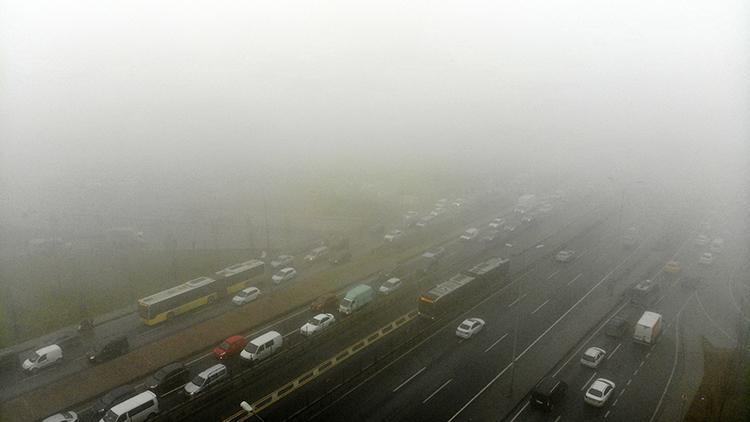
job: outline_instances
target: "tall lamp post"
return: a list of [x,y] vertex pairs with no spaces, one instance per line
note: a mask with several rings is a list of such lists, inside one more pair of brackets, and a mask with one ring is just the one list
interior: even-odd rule
[[254,416],[262,422],[264,422],[264,421],[251,405],[246,401],[242,401],[240,404],[240,407],[247,412],[248,415]]

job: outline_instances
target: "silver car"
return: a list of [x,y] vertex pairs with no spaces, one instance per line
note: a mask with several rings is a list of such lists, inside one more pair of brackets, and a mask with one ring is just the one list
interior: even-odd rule
[[184,393],[190,398],[194,397],[202,392],[203,392],[228,379],[228,371],[226,366],[222,364],[217,364],[199,373],[191,382],[189,382],[184,387]]

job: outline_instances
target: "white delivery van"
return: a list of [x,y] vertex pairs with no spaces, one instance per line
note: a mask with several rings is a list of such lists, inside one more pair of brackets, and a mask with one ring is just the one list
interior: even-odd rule
[[249,363],[253,363],[264,359],[276,353],[283,346],[283,336],[279,333],[275,331],[270,331],[260,336],[255,338],[249,342],[243,350],[240,355],[243,360]]
[[55,344],[43,347],[35,351],[34,354],[23,362],[22,366],[25,372],[34,373],[40,369],[47,367],[60,362],[63,357],[62,349],[58,345]]
[[662,331],[663,320],[661,315],[657,313],[649,311],[645,311],[635,326],[633,337],[634,341],[641,343],[650,345],[655,343]]
[[153,419],[159,412],[158,400],[155,394],[149,390],[147,390],[127,400],[112,407],[99,422],[140,422]]

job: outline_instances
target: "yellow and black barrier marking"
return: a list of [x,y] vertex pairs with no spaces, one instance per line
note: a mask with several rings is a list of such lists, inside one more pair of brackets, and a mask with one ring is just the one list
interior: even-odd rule
[[[413,310],[408,313],[400,317],[367,336],[363,339],[356,342],[351,345],[331,358],[321,363],[314,368],[269,394],[256,401],[251,404],[255,412],[259,412],[315,379],[333,367],[346,360],[358,352],[369,346],[418,316],[418,310]],[[252,416],[243,411],[239,411],[224,420],[224,422],[237,422],[245,420]]]

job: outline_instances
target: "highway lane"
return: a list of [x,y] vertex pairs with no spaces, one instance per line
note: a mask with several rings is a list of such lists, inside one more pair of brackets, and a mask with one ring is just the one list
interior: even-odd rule
[[[731,346],[731,339],[705,312],[699,298],[700,294],[720,290],[720,275],[732,271],[730,262],[724,270],[695,263],[696,249],[693,244],[680,250],[676,256],[684,265],[682,277],[664,277],[659,300],[649,308],[664,315],[666,324],[664,334],[657,344],[649,347],[633,343],[629,337],[613,340],[598,332],[581,345],[568,363],[554,372],[569,384],[574,394],[550,415],[540,415],[525,408],[517,414],[525,420],[611,420],[620,421],[643,420],[673,420],[682,416],[688,401],[689,392],[677,391],[677,385],[689,386],[689,380],[683,381],[683,376],[695,377],[695,372],[701,373],[701,367],[686,367],[685,360],[686,349],[685,340],[691,337],[700,345],[699,338],[713,339],[718,345]],[[617,384],[615,395],[603,409],[595,409],[583,403],[583,391],[590,383],[593,377],[590,373],[610,379]],[[610,352],[602,367],[594,370],[582,366],[577,362],[581,351],[590,346],[602,347]],[[695,290],[685,286],[683,276],[693,276],[701,274],[712,287],[705,285]],[[724,309],[730,308],[728,298],[724,298]],[[692,387],[697,389],[697,384],[693,383]],[[669,407],[669,412],[664,411],[665,407]]]
[[[207,411],[206,415],[213,415],[215,416],[221,414],[222,411],[227,411],[218,406],[214,406],[215,408]],[[535,253],[539,254],[548,253],[548,252],[541,249],[533,248],[530,249]],[[546,223],[542,223],[541,225],[547,224],[551,226],[555,226],[560,224],[554,224],[554,217],[549,219],[551,220]],[[520,230],[516,233],[532,233],[539,230],[530,228],[530,230],[525,232]],[[519,249],[525,242],[518,240],[514,240],[518,245]],[[411,298],[413,307],[416,302],[416,295]],[[536,243],[536,241],[531,241],[527,243],[530,246],[534,246]],[[496,252],[486,252],[487,256],[491,254],[496,254]],[[478,255],[475,259],[476,262],[481,260]],[[470,255],[474,255],[477,253],[473,250]],[[258,395],[253,392],[253,396],[258,397]],[[579,213],[572,213],[571,217],[575,215]],[[450,275],[449,273],[446,273],[446,277]],[[538,239],[540,235],[534,237]],[[571,228],[571,234],[573,231]],[[458,270],[457,268],[454,272]],[[465,267],[468,268],[468,265]]]
[[[377,419],[388,419],[391,414],[403,414],[402,408],[410,407],[411,403],[417,399],[402,392],[413,388],[417,390],[428,390],[434,387],[431,391],[442,397],[444,393],[460,383],[453,378],[442,379],[442,371],[450,367],[452,372],[462,372],[455,367],[459,367],[467,361],[454,353],[436,353],[435,350],[448,351],[453,350],[454,344],[461,344],[463,348],[481,347],[482,351],[487,350],[487,354],[501,353],[508,343],[500,339],[506,335],[509,327],[491,324],[482,336],[493,341],[486,344],[468,342],[469,345],[463,346],[464,342],[458,340],[452,333],[458,323],[457,319],[445,326],[441,331],[435,334],[439,337],[431,339],[429,346],[425,347],[413,354],[414,358],[401,359],[399,364],[388,369],[391,380],[375,387],[365,386],[352,393],[352,397],[347,397],[346,403],[341,404],[344,408],[337,407],[330,412],[320,416],[320,420],[336,420],[336,415],[359,415]],[[546,282],[558,276],[565,277],[569,274],[560,269],[558,264],[547,261],[552,267],[542,264],[534,267],[528,278]],[[538,304],[532,307],[530,302],[522,303],[517,301],[510,295],[504,295],[499,298],[506,302],[501,305],[493,302],[486,305],[490,308],[486,313],[491,314],[491,310],[506,306],[514,307],[530,314],[535,311],[541,315],[543,310],[537,310]],[[424,374],[431,373],[426,369],[425,362],[431,362],[432,367],[441,368],[433,382],[427,380],[428,385],[424,386],[418,385],[424,378]],[[373,391],[392,391],[397,390],[398,396],[385,400],[378,400],[373,398]],[[565,279],[565,287],[569,288],[568,283],[572,280],[577,282],[582,278],[576,273]],[[376,410],[370,409],[369,403],[382,403],[386,403],[383,409],[375,404]],[[359,390],[367,397],[366,401],[353,396]],[[402,407],[398,402],[399,397],[406,397]],[[569,266],[570,273],[576,272],[575,264]],[[410,381],[407,374],[419,374]],[[506,333],[493,333],[496,328]],[[390,378],[386,375],[379,375],[379,379]],[[400,388],[404,381],[403,377],[409,381]],[[435,341],[447,342],[434,345]],[[511,294],[513,289],[504,289]],[[400,410],[388,412],[391,408]],[[419,416],[409,415],[408,419]],[[357,403],[347,407],[347,403]],[[431,401],[425,397],[420,400]]]
[[[87,368],[89,364],[85,357],[86,352],[96,344],[114,335],[128,335],[132,350],[174,333],[188,329],[195,324],[219,316],[234,307],[228,299],[216,304],[188,314],[167,323],[152,327],[144,326],[135,312],[97,326],[93,336],[77,336],[76,340],[63,347],[66,357],[62,364],[30,376],[18,371],[7,371],[0,374],[0,380],[10,386],[0,390],[0,402],[4,401],[75,373]],[[471,221],[475,219],[486,220],[487,209],[468,208],[457,214],[444,217],[444,220]],[[289,284],[303,283],[306,278],[327,270],[329,264],[323,262],[301,267],[300,276]],[[384,246],[381,239],[375,241],[369,238],[361,242],[354,242],[353,249],[355,256],[366,254],[375,248]],[[275,291],[289,286],[275,286],[270,281],[270,273],[258,278],[257,286],[267,295]],[[498,207],[503,203],[501,199],[489,202]],[[21,361],[34,350],[29,350],[20,356]],[[49,344],[52,340],[46,339],[39,345]],[[413,235],[408,235],[403,243],[407,243]],[[75,335],[75,330],[71,329],[71,335]]]
[[[482,253],[483,249],[491,245],[475,242],[468,243],[452,240],[445,244],[446,256],[441,261],[437,268],[439,270],[444,267],[448,267],[469,257]],[[286,317],[283,320],[246,335],[249,339],[272,328],[285,334],[286,342],[298,340],[299,335],[297,331],[310,315],[306,309],[301,309]],[[212,353],[208,351],[188,361],[192,373],[195,374],[215,363]],[[411,275],[416,269],[419,259],[413,259],[398,268],[398,272]],[[376,288],[383,281],[383,277],[379,275],[361,281]],[[166,408],[180,402],[179,398],[170,398],[165,403]],[[524,231],[520,229],[509,235],[515,237],[521,235]],[[237,369],[234,362],[229,362],[230,370]],[[87,405],[78,410],[85,414],[89,406]],[[413,297],[409,304],[413,307]],[[341,314],[336,316],[341,319]]]

